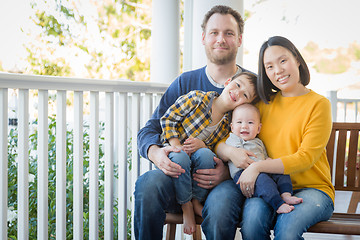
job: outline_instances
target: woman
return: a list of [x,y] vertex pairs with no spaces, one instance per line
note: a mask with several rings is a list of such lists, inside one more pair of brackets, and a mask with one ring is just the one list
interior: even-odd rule
[[[331,216],[334,208],[334,198],[335,194],[331,179],[330,170],[325,149],[330,135],[332,123],[330,102],[324,97],[307,88],[310,78],[308,67],[297,49],[287,38],[276,36],[271,38],[263,44],[260,50],[259,59],[258,93],[262,101],[257,104],[261,114],[262,130],[259,137],[264,143],[271,159],[252,163],[245,169],[240,178],[240,187],[248,198],[245,202],[242,215],[241,230],[243,239],[270,239],[270,230],[274,229],[275,239],[303,239],[302,235],[311,226],[320,221],[328,220]],[[282,174],[289,174],[292,180],[295,196],[303,199],[303,203],[297,204],[292,212],[277,215],[272,208],[259,198],[250,198],[254,191],[254,184],[260,172]],[[236,165],[241,165],[244,160],[236,156],[244,154],[244,150],[235,149],[220,143],[217,148],[217,153],[221,159],[230,160]]]

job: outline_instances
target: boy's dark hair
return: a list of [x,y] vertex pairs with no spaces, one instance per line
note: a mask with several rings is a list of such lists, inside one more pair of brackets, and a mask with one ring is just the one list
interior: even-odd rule
[[255,95],[253,101],[250,103],[255,104],[260,100],[257,90],[257,76],[254,74],[250,72],[241,72],[236,74],[231,78],[231,82],[232,81],[237,78],[241,76],[246,76],[250,83],[254,88],[255,91],[254,92]]
[[268,41],[264,42],[260,49],[258,67],[258,78],[257,91],[261,100],[267,103],[270,101],[271,96],[275,94],[281,90],[274,86],[268,77],[265,68],[263,60],[265,51],[268,47],[275,46],[280,46],[285,48],[290,51],[299,63],[299,68],[300,80],[301,84],[305,86],[309,84],[310,80],[310,73],[307,65],[305,61],[300,53],[293,43],[285,37],[278,36],[274,36],[270,38],[269,37]]
[[241,35],[243,34],[244,26],[244,22],[239,12],[227,6],[221,5],[216,5],[208,11],[204,17],[203,21],[201,26],[204,33],[206,30],[206,26],[208,21],[213,14],[218,13],[222,15],[230,14],[231,15],[234,17],[238,25],[239,30],[239,34]]

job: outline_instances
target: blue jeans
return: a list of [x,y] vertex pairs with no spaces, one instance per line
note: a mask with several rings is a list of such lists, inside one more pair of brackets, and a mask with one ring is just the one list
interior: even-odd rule
[[175,187],[177,203],[183,204],[189,201],[194,198],[200,201],[200,202],[204,201],[208,193],[208,190],[197,186],[197,182],[192,180],[192,175],[196,170],[201,169],[213,169],[215,166],[214,157],[216,156],[210,149],[206,148],[200,148],[190,156],[183,151],[179,152],[170,152],[168,156],[171,161],[180,165],[185,171],[185,173],[180,175],[179,178],[172,178]]
[[[181,206],[177,203],[175,195],[175,190],[172,178],[166,175],[161,170],[158,169],[149,171],[140,176],[136,182],[135,191],[135,203],[134,222],[135,238],[141,240],[162,239],[164,222],[166,216],[166,212],[174,212],[181,213]],[[240,219],[241,209],[241,193],[231,179],[223,182],[211,190],[208,195],[205,202],[202,214],[204,220],[202,224],[202,228],[207,240],[230,239],[234,239],[237,225]]]
[[243,209],[241,229],[242,238],[246,240],[251,239],[270,239],[270,230],[274,229],[275,240],[282,240],[303,239],[302,235],[310,227],[320,221],[325,221],[329,219],[333,213],[334,207],[332,199],[325,193],[316,189],[310,188],[295,190],[294,195],[303,199],[302,203],[294,205],[295,209],[289,213],[276,215],[276,213],[262,198],[252,198],[246,199]]
[[[276,210],[285,202],[280,195],[285,192],[290,192],[288,193],[293,194],[291,180],[289,175],[277,174],[260,173],[257,178],[255,185],[254,193],[253,197],[258,197],[263,198],[265,202],[269,204]],[[235,175],[233,179],[236,184],[241,175],[244,170],[239,170]],[[238,186],[240,190],[240,185],[238,185]]]

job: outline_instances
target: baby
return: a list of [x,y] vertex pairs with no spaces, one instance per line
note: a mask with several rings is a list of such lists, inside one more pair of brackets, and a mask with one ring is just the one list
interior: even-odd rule
[[[252,152],[257,156],[256,158],[252,157],[251,158],[256,161],[266,160],[268,158],[265,146],[261,140],[257,136],[260,132],[261,127],[259,110],[253,104],[244,104],[235,108],[232,113],[231,130],[230,136],[226,141],[226,143],[232,146],[243,148]],[[292,183],[289,175],[260,173],[256,181],[255,186],[254,196],[263,198],[268,203],[275,209],[277,213],[290,213],[294,208],[293,204],[298,204],[302,202],[302,198],[292,196]],[[243,169],[237,167],[231,162],[229,162],[229,167],[231,176],[236,184],[240,183],[239,179]]]

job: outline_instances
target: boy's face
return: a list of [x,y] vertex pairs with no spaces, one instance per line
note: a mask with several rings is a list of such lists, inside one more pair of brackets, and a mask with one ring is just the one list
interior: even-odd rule
[[230,108],[233,109],[238,106],[245,103],[250,103],[254,100],[255,96],[255,89],[253,85],[251,84],[249,79],[244,75],[242,75],[231,81],[231,79],[227,80],[225,83],[225,87],[221,95],[226,98],[230,105],[234,107]]
[[233,112],[231,126],[231,131],[236,135],[246,141],[254,139],[260,132],[261,126],[260,120],[258,112],[254,109],[248,107],[240,106],[233,110]]

